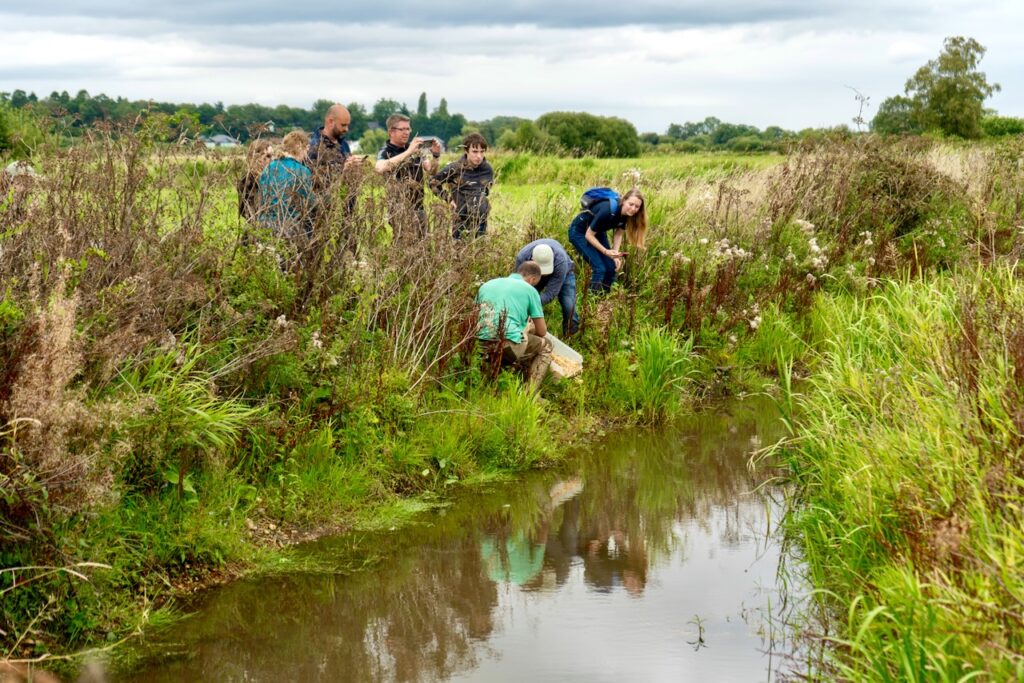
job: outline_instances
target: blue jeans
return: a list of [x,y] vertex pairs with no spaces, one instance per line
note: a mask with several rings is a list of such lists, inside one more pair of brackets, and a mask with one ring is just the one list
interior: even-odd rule
[[580,321],[576,308],[576,280],[574,271],[566,275],[561,288],[557,296],[562,312],[562,333],[564,337],[574,333],[578,330]]
[[[610,290],[616,278],[616,272],[614,260],[600,252],[586,240],[585,235],[590,214],[581,212],[573,221],[569,229],[569,241],[580,255],[588,262],[592,270],[592,277],[588,287],[591,292],[602,294]],[[606,249],[610,249],[607,233],[594,233],[600,244]]]

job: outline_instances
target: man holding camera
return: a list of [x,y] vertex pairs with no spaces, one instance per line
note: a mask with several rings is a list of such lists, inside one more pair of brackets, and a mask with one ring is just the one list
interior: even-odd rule
[[437,171],[441,148],[440,141],[435,138],[414,137],[410,142],[411,128],[410,117],[396,112],[386,120],[389,140],[378,153],[374,170],[391,178],[388,209],[389,219],[397,236],[405,225],[413,225],[419,238],[426,236],[428,224],[424,204],[424,181],[426,176],[432,175]]

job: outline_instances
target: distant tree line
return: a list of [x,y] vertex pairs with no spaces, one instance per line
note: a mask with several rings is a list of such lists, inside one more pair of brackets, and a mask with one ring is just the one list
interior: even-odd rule
[[651,147],[665,151],[691,152],[720,150],[740,152],[776,151],[781,149],[784,143],[800,137],[805,137],[812,132],[822,133],[811,128],[802,133],[796,133],[777,126],[771,126],[762,131],[756,127],[749,125],[724,122],[715,117],[707,117],[703,121],[669,125],[665,134],[643,133],[642,141]]
[[[583,112],[549,112],[535,120],[503,115],[481,121],[469,121],[463,114],[450,112],[445,98],[430,111],[426,93],[420,94],[415,111],[402,102],[382,97],[370,108],[355,102],[347,104],[352,120],[348,138],[360,141],[363,150],[375,150],[386,141],[385,120],[396,111],[409,115],[416,135],[434,135],[456,147],[468,132],[479,132],[496,148],[575,156],[630,157],[655,148],[665,152],[713,150],[758,151],[772,150],[794,134],[774,126],[762,131],[752,126],[726,123],[711,116],[699,123],[672,124],[664,134],[638,133],[633,124],[623,118],[599,116]],[[172,103],[92,95],[81,89],[73,97],[67,92],[54,92],[43,98],[23,90],[0,93],[0,110],[23,118],[30,114],[64,138],[75,138],[90,128],[115,122],[135,122],[166,143],[221,132],[245,142],[259,135],[280,134],[296,128],[312,131],[320,126],[332,101],[320,99],[307,109],[282,105],[273,107],[256,104],[241,105]],[[0,153],[3,149],[3,118],[0,114]]]
[[[51,119],[60,134],[77,137],[86,129],[105,121],[130,121],[156,115],[179,127],[186,134],[209,134],[224,133],[243,141],[268,132],[268,126],[281,133],[296,128],[312,131],[322,125],[325,112],[334,102],[327,100],[317,100],[310,109],[280,105],[273,107],[258,104],[226,105],[220,102],[199,104],[158,102],[150,100],[131,100],[121,97],[113,99],[103,94],[92,96],[85,90],[80,90],[73,98],[67,91],[50,93],[45,99],[19,89],[11,93],[0,93],[0,101],[15,109],[31,108]],[[397,111],[409,113],[405,104],[382,98],[369,110],[360,103],[347,104],[352,116],[350,136],[357,138],[374,125],[382,127],[387,117]],[[447,137],[460,133],[465,120],[461,115],[451,116],[443,99],[440,106],[431,114],[417,112],[418,124],[431,130],[427,134]],[[421,98],[425,107],[425,93]]]

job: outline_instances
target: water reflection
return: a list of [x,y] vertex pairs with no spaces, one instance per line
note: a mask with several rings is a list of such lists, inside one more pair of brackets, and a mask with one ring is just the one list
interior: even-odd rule
[[321,680],[325,681],[554,680],[765,680],[772,675],[766,621],[780,553],[769,531],[779,511],[745,467],[751,449],[776,437],[780,431],[770,404],[748,403],[728,411],[705,414],[661,435],[633,431],[612,436],[570,472],[540,476],[475,494],[401,532],[332,539],[305,549],[320,558],[336,558],[339,566],[368,554],[384,554],[376,568],[348,576],[311,574],[240,583],[211,592],[188,621],[148,642],[144,667],[120,680],[148,681],[213,680],[238,681]]

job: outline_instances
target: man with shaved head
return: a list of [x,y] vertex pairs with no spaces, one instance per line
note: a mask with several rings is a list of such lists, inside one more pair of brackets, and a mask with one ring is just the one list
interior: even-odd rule
[[324,125],[311,135],[308,157],[311,164],[315,169],[324,171],[331,177],[341,173],[351,159],[351,149],[345,137],[349,129],[351,121],[350,113],[345,106],[336,103],[330,106],[325,115]]
[[[351,115],[347,108],[341,104],[335,103],[329,107],[326,113],[323,126],[311,135],[308,153],[308,161],[313,173],[316,192],[323,202],[328,202],[330,188],[341,178],[344,172],[348,176],[364,161],[365,156],[353,156],[348,142],[345,138],[351,123]],[[356,195],[354,178],[347,177],[349,187],[345,207],[349,215],[354,211]]]

